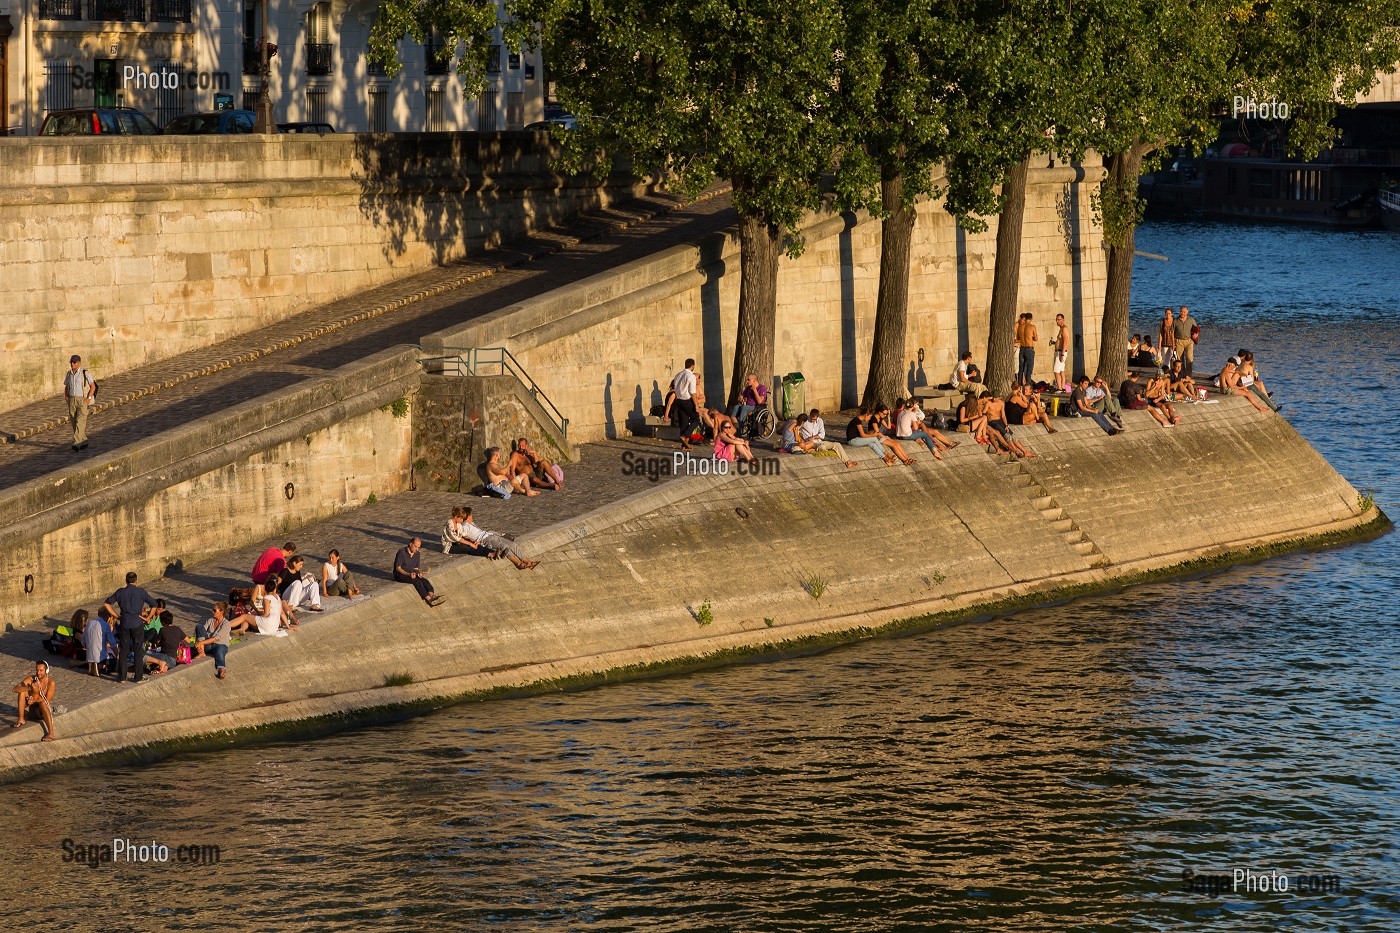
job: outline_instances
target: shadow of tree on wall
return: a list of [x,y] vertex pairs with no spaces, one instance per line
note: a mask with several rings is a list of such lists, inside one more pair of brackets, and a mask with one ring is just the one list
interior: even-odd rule
[[1067,182],[1057,196],[1055,205],[1062,237],[1071,269],[1071,312],[1070,316],[1072,361],[1068,367],[1067,378],[1086,369],[1084,344],[1083,257],[1084,249],[1081,236],[1081,215],[1079,197],[1079,186],[1087,176],[1082,166],[1075,165],[1077,176],[1073,182]]
[[494,133],[427,133],[359,134],[355,137],[352,178],[360,188],[359,209],[365,218],[388,233],[382,250],[390,262],[417,248],[428,247],[435,262],[440,265],[509,241],[528,250],[532,232],[563,223],[580,213],[602,207],[604,190],[613,186],[628,192],[634,179],[623,165],[604,178],[563,175],[552,168],[559,147],[544,133],[518,131]]

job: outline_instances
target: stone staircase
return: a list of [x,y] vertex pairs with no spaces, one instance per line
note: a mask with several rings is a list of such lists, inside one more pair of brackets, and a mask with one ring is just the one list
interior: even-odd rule
[[1110,562],[1098,547],[1038,481],[1021,460],[1009,454],[999,454],[996,458],[1010,482],[1024,493],[1046,521],[1061,534],[1067,545],[1082,557],[1090,567],[1106,567]]

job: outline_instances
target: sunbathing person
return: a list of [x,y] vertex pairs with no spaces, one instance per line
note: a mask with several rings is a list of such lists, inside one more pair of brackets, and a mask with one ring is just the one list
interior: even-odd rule
[[983,411],[982,399],[977,394],[968,394],[958,406],[958,418],[960,426],[965,426],[979,443],[987,443],[987,419]]
[[747,440],[739,437],[735,423],[732,418],[725,417],[718,422],[718,428],[714,444],[714,459],[724,459],[732,462],[736,456],[740,459],[750,463],[755,463],[756,459]]
[[1255,369],[1254,357],[1251,351],[1241,350],[1239,354],[1241,362],[1239,369],[1241,387],[1246,389],[1275,412],[1279,411],[1281,406],[1275,404]]
[[1153,414],[1164,427],[1170,427],[1180,422],[1180,418],[1167,398],[1169,381],[1168,376],[1159,374],[1149,380],[1143,394],[1143,398],[1149,406],[1149,413]]
[[563,490],[563,471],[557,465],[546,459],[530,446],[526,438],[522,437],[517,440],[517,452],[523,455],[531,468],[532,484],[535,488],[543,488],[559,491]]
[[1267,406],[1261,403],[1253,392],[1240,384],[1239,366],[1241,361],[1237,356],[1232,356],[1227,361],[1221,372],[1216,378],[1216,384],[1227,394],[1242,396],[1261,413],[1271,410]]
[[13,689],[17,695],[17,703],[18,717],[12,728],[18,729],[25,725],[25,715],[31,708],[37,711],[45,731],[42,741],[51,741],[54,737],[52,705],[56,690],[56,684],[50,675],[48,662],[40,660],[36,662],[34,674],[25,678]]
[[896,457],[903,465],[913,465],[913,460],[908,455],[899,441],[893,438],[890,412],[888,406],[881,404],[877,405],[870,422],[871,428],[883,436],[883,443]]
[[1170,390],[1175,393],[1194,399],[1197,395],[1197,387],[1193,380],[1185,374],[1182,361],[1177,359],[1172,362],[1170,374],[1168,375]]
[[533,569],[538,566],[539,561],[525,558],[512,541],[499,533],[485,530],[473,523],[472,508],[453,508],[454,518],[462,512],[460,532],[465,540],[478,548],[486,550],[490,559],[497,559],[503,556],[507,558],[520,570]]
[[1006,421],[1006,404],[1000,399],[989,395],[983,401],[983,411],[986,418],[989,435],[994,441],[995,449],[1011,453],[1022,458],[1032,458],[1036,456],[1014,439],[1012,432]]
[[486,460],[483,466],[487,486],[504,499],[509,499],[513,491],[529,497],[537,496],[541,493],[532,490],[528,472],[518,473],[501,464],[501,450],[497,447],[491,447],[486,450]]
[[868,408],[862,406],[847,427],[847,445],[851,447],[869,447],[889,466],[895,462],[895,454],[886,448],[879,431],[872,427],[872,415]]
[[1014,385],[1005,403],[1006,420],[1009,424],[1029,425],[1039,423],[1044,425],[1050,434],[1056,433],[1057,429],[1052,426],[1048,415],[1038,394],[1021,385]]

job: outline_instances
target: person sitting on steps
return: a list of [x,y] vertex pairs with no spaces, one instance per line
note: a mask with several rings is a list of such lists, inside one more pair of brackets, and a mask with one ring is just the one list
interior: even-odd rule
[[26,713],[32,708],[37,711],[45,731],[42,741],[51,741],[55,737],[52,705],[56,690],[56,685],[49,672],[49,665],[47,661],[36,661],[34,674],[25,678],[13,689],[17,695],[17,703],[18,717],[12,728],[18,729],[24,726]]

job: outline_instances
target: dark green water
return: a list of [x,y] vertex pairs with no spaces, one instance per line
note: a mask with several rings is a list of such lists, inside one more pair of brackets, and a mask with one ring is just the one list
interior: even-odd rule
[[[1159,584],[994,621],[790,660],[561,695],[458,707],[414,720],[305,742],[187,756],[148,766],[59,775],[0,789],[0,914],[43,930],[898,930],[1400,930],[1397,714],[1400,710],[1400,627],[1394,618],[1400,553],[1393,535],[1365,545],[1287,557],[1195,580]],[[1360,488],[1374,489],[1383,507],[1400,502],[1395,470],[1400,428],[1393,401],[1400,364],[1400,237],[1278,228],[1152,225],[1140,232],[1139,248],[1173,257],[1138,269],[1135,306],[1189,303],[1205,326],[1199,370],[1243,346],[1253,349],[1294,424]],[[168,845],[170,864],[82,866],[64,860],[63,842],[109,844],[113,837]],[[1183,889],[1183,871],[1228,875],[1236,869],[1288,874],[1290,891],[1197,893]],[[202,867],[173,861],[178,844],[218,845],[220,863]],[[1314,895],[1297,890],[1308,876],[1335,876],[1340,889]]]

